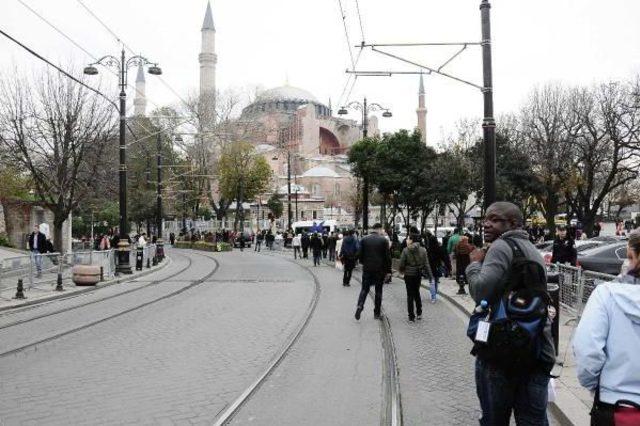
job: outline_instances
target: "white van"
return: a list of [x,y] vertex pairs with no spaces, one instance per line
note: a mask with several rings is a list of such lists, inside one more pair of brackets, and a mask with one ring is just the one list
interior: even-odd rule
[[328,233],[337,231],[337,221],[333,220],[311,220],[309,221],[300,221],[292,223],[292,228],[295,234],[301,234],[304,230],[308,233],[315,232]]

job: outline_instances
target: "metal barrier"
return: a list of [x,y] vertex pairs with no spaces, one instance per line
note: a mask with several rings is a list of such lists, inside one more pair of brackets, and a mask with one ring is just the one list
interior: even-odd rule
[[568,321],[578,321],[589,298],[596,286],[602,283],[614,280],[617,276],[585,270],[576,267],[558,264],[552,264],[548,266],[548,271],[558,273],[558,284],[560,288],[560,303],[566,312],[570,317]]
[[[102,274],[105,279],[113,277],[116,271],[115,251],[110,249],[105,251],[88,251],[72,252],[64,254],[56,253],[49,253],[45,254],[33,253],[26,255],[13,257],[0,260],[0,290],[15,289],[19,280],[22,280],[24,289],[48,290],[48,286],[54,287],[58,285],[58,277],[68,285],[74,285],[72,281],[72,269],[74,265],[94,265],[102,267]],[[8,298],[6,293],[1,297]]]

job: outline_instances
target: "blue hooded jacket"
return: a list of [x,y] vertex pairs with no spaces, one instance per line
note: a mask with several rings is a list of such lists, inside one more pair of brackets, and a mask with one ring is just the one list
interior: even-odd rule
[[573,348],[576,361],[578,378],[581,384],[588,389],[594,391],[600,382],[600,401],[614,405],[617,400],[625,399],[640,404],[640,280],[630,275],[621,275],[614,281],[598,285],[591,295],[576,330],[573,342]]

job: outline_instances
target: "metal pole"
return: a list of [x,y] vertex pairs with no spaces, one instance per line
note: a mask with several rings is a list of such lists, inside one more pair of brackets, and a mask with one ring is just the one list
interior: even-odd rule
[[[368,228],[368,206],[369,202],[368,198],[369,186],[368,180],[365,175],[363,178],[363,197],[362,201],[363,205],[362,209],[363,215],[363,234],[367,232]],[[368,111],[367,100],[365,96],[363,106],[363,138],[368,138]]]
[[162,237],[162,218],[163,214],[162,209],[162,158],[161,151],[162,147],[161,140],[161,136],[159,133],[157,136],[157,201],[156,205],[157,217],[157,236],[159,241]]
[[183,215],[182,226],[183,230],[185,233],[186,235],[186,208],[187,210],[186,203],[186,192],[183,192]]
[[291,194],[291,155],[289,149],[287,149],[287,181],[288,203],[288,226],[287,231],[292,229],[292,217]]
[[124,48],[121,52],[120,71],[120,93],[119,98],[120,102],[119,141],[119,219],[120,236],[118,246],[119,254],[118,271],[127,274],[132,273],[129,258],[129,252],[127,214],[127,189],[126,146],[125,137],[126,115],[126,94],[125,90],[126,84],[126,65]]
[[482,40],[483,78],[484,116],[482,125],[483,129],[484,149],[484,205],[485,211],[496,199],[496,152],[495,129],[495,121],[493,115],[492,63],[491,50],[490,7],[489,0],[483,0],[480,6],[481,14]]

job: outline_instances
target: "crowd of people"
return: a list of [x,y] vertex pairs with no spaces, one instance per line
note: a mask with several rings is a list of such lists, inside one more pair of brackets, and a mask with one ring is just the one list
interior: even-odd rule
[[[483,223],[484,241],[475,234],[459,228],[443,237],[442,243],[430,232],[421,234],[413,227],[404,241],[398,242],[395,236],[389,237],[379,224],[375,224],[369,234],[361,238],[353,230],[335,234],[303,233],[292,238],[294,258],[308,259],[310,250],[316,266],[333,253],[336,267],[344,270],[342,285],[350,286],[353,271],[358,263],[362,265],[361,289],[356,302],[355,319],[360,320],[371,286],[375,292],[373,311],[375,318],[381,318],[384,282],[390,282],[393,249],[401,249],[397,270],[404,279],[407,297],[407,314],[410,322],[422,319],[423,308],[420,293],[422,278],[429,282],[431,303],[436,303],[439,278],[451,275],[460,285],[459,293],[465,292],[465,285],[477,306],[468,324],[467,334],[473,343],[476,388],[482,414],[480,425],[508,426],[513,416],[517,425],[548,425],[547,412],[550,382],[557,355],[550,328],[557,314],[547,291],[546,264],[533,243],[546,235],[535,227],[526,227],[520,210],[512,203],[496,202],[487,209]],[[640,425],[640,316],[640,229],[629,233],[627,252],[628,268],[614,281],[598,285],[589,299],[572,342],[579,382],[594,394],[591,425]],[[553,245],[553,262],[576,264],[575,239],[581,236],[575,227],[562,225],[557,227]]]

